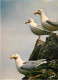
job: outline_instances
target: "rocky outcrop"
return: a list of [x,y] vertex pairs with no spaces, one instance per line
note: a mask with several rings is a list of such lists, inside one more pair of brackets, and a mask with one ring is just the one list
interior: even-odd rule
[[44,42],[38,39],[37,39],[34,49],[31,55],[30,56],[29,60],[37,60],[38,58],[39,53],[42,46],[43,46]]
[[38,60],[40,58],[44,58],[48,60],[57,59],[58,59],[58,36],[55,34],[54,34],[50,35],[50,36],[46,38],[46,40],[45,44],[41,47],[38,57]]
[[[29,60],[35,60],[42,59],[46,59],[47,61],[47,63],[45,64],[43,64],[38,67],[37,68],[36,72],[35,70],[34,73],[31,74],[34,76],[36,76],[35,79],[32,80],[43,80],[41,79],[48,80],[48,79],[53,80],[51,79],[57,80],[58,78],[58,35],[54,34],[52,34],[48,37],[47,37],[45,42],[41,41],[42,40],[37,40],[33,51],[30,56]],[[27,80],[28,80],[28,79],[27,78]]]

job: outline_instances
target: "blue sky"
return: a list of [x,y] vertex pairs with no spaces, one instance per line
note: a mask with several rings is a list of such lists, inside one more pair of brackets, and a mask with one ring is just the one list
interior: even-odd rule
[[[30,55],[31,54],[34,47],[36,41],[38,37],[38,36],[35,35],[30,31],[29,24],[26,24],[25,26],[25,22],[31,17],[35,19],[35,23],[36,21],[39,25],[40,23],[40,19],[39,15],[35,15],[35,17],[33,13],[38,9],[40,8],[44,10],[47,16],[49,16],[51,18],[57,19],[58,21],[58,0],[17,0],[19,1],[15,0],[17,1],[13,0],[9,1],[10,0],[2,0],[1,7],[0,5],[1,9],[1,22],[0,20],[1,26],[0,24],[1,29],[1,33],[0,37],[2,34],[1,42],[2,46],[1,44],[1,58],[2,62],[1,60],[2,73],[1,71],[2,75],[1,73],[2,79],[6,80],[11,79],[13,79],[18,80],[20,76],[20,79],[21,80],[21,78],[24,76],[22,75],[21,74],[17,72],[14,60],[10,60],[9,58],[12,54],[16,52],[21,55],[22,59],[26,61],[27,61]],[[42,36],[41,38],[44,42],[45,40],[46,36]]]

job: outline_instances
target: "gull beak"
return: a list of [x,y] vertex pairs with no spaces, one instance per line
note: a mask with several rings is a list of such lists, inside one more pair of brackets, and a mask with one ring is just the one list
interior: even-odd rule
[[13,59],[15,57],[10,57],[10,59]]
[[28,22],[28,21],[24,23],[26,24],[30,22]]
[[38,12],[34,12],[34,16],[36,14],[38,14]]

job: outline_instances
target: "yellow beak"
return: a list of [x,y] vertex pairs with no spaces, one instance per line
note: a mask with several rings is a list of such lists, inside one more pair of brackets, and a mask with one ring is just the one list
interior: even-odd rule
[[38,13],[39,12],[34,12],[34,15]]
[[28,21],[24,23],[26,24],[30,22],[28,22]]
[[15,57],[10,57],[10,59],[14,58]]

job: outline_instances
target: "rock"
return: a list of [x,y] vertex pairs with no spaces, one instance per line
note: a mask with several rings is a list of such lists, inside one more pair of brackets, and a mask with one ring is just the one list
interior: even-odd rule
[[[32,72],[32,76],[35,76],[35,79],[32,80],[43,80],[41,79],[48,80],[57,80],[58,78],[58,35],[54,34],[52,34],[48,37],[47,37],[45,42],[41,41],[42,40],[37,40],[33,51],[30,56],[29,60],[35,60],[42,59],[46,59],[47,61],[47,63],[43,64],[39,66],[38,66],[36,70],[35,69],[33,74]],[[27,80],[28,80],[28,79],[27,78]]]
[[44,42],[38,39],[37,39],[34,49],[31,55],[30,56],[29,60],[37,60],[39,52],[44,43]]
[[51,60],[48,65],[49,68],[55,70],[53,71],[58,72],[58,59],[53,59],[55,60]]
[[44,58],[48,60],[57,59],[58,59],[58,36],[55,34],[51,34],[50,36],[46,38],[46,42],[45,43],[41,48],[39,52],[38,57],[37,59],[41,59]]

